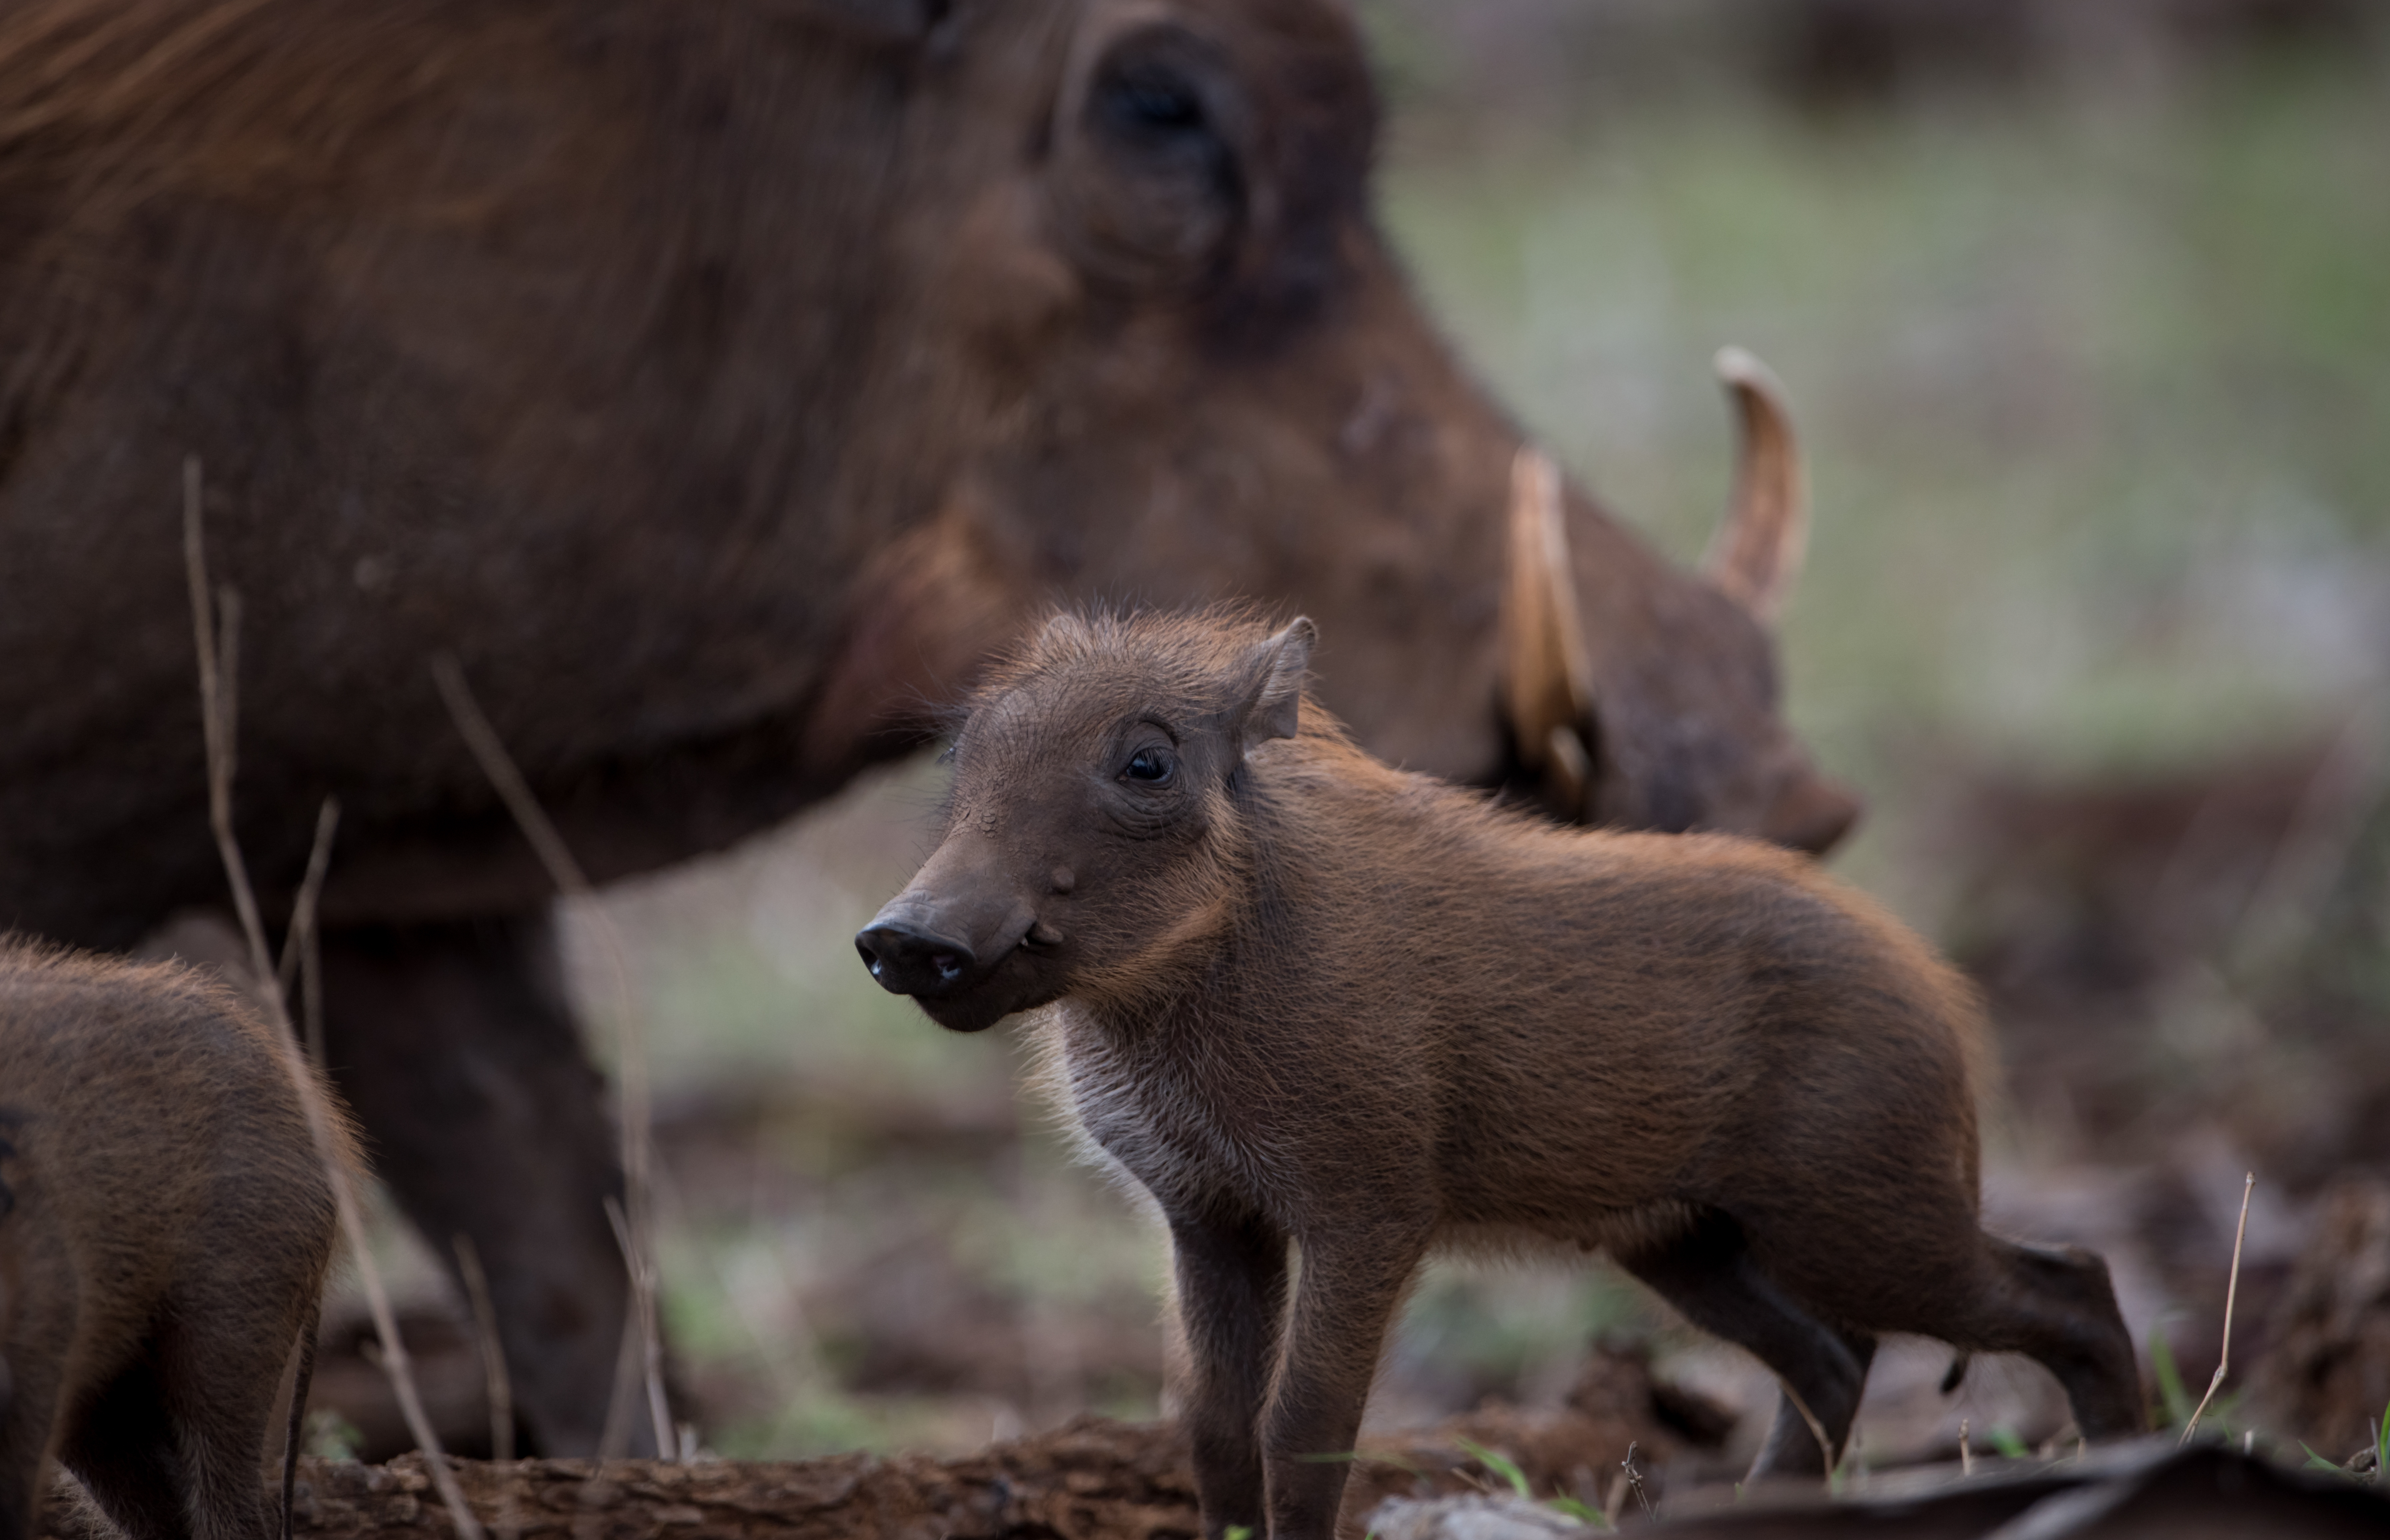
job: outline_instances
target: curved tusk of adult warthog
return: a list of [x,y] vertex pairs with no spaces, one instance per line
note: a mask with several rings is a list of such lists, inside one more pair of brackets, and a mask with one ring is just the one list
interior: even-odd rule
[[1501,615],[1504,702],[1523,762],[1544,777],[1546,797],[1558,812],[1574,819],[1583,815],[1590,788],[1591,760],[1582,735],[1592,715],[1591,674],[1566,539],[1559,474],[1548,456],[1523,445],[1513,460],[1508,523],[1508,575]]
[[1802,567],[1808,532],[1808,494],[1804,464],[1780,383],[1764,363],[1741,348],[1728,346],[1715,354],[1715,366],[1735,406],[1739,430],[1737,468],[1730,505],[1703,558],[1703,571],[1710,581],[1766,624],[1776,621]]

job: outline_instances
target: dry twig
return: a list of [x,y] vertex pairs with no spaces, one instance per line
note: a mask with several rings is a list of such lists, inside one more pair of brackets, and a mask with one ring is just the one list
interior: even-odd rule
[[1821,1422],[1788,1382],[1780,1381],[1782,1393],[1806,1424],[1820,1451],[1826,1472],[1831,1476],[1838,1463],[1836,1454]]
[[1656,1516],[1642,1478],[1635,1469],[1636,1443],[1630,1442],[1626,1456],[1621,1463],[1626,1480],[1648,1519]]
[[2222,1383],[2228,1372],[2232,1317],[2251,1196],[2254,1189],[2254,1171],[2246,1174],[2229,1279],[2219,1361],[2204,1394],[2188,1420],[2178,1442],[2178,1446],[2189,1442],[2195,1432],[2201,1418]]
[[[466,1290],[485,1373],[486,1396],[490,1414],[493,1466],[509,1468],[515,1460],[513,1407],[510,1379],[485,1274],[470,1237],[459,1232],[453,1238],[460,1276]],[[520,1483],[511,1468],[501,1475],[496,1529],[501,1540],[516,1540],[521,1530],[520,1509]]]
[[[626,1334],[636,1330],[657,1452],[669,1460],[676,1445],[663,1386],[661,1338],[656,1311],[653,1220],[650,1192],[651,1118],[645,1020],[635,1005],[621,942],[610,920],[598,916],[598,930],[617,998],[617,1049],[622,1149],[625,1194],[622,1236],[633,1306]],[[595,891],[480,706],[454,655],[442,653],[431,660],[431,672],[454,723],[561,895],[571,899],[589,899]],[[601,1436],[600,1459],[622,1454],[622,1380],[619,1377]]]
[[319,934],[316,919],[320,895],[340,816],[339,799],[328,795],[321,807],[308,863],[294,905],[276,974],[277,988],[287,1004],[295,978],[302,992],[302,1020],[308,1057],[320,1070],[324,1063]]
[[486,1277],[470,1237],[460,1233],[452,1238],[484,1367],[487,1399],[491,1422],[492,1459],[502,1464],[514,1460],[514,1429],[510,1382]]
[[196,641],[208,770],[211,825],[251,954],[251,965],[276,1031],[274,1039],[301,1097],[316,1153],[334,1193],[341,1228],[346,1233],[381,1346],[382,1363],[412,1434],[428,1459],[437,1491],[460,1540],[482,1540],[482,1531],[462,1496],[424,1411],[382,1280],[366,1242],[354,1189],[313,1069],[302,1059],[289,1014],[232,819],[232,792],[237,765],[238,594],[228,586],[220,592],[221,638],[212,619],[206,569],[199,461],[191,456],[185,460],[185,553]]

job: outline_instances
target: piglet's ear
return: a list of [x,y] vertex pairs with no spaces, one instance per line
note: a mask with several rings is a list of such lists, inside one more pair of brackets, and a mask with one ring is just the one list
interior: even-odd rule
[[1317,627],[1307,618],[1299,617],[1252,650],[1246,661],[1247,693],[1240,712],[1239,738],[1247,748],[1271,738],[1293,738],[1298,730],[1303,686],[1317,636]]

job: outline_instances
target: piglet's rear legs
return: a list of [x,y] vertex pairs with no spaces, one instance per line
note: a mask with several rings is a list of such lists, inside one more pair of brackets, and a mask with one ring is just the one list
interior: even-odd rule
[[[1778,1376],[1784,1392],[1774,1423],[1752,1468],[1752,1475],[1822,1475],[1841,1456],[1858,1406],[1877,1341],[1867,1332],[1830,1329],[1754,1265],[1740,1226],[1727,1215],[1711,1212],[1684,1235],[1665,1246],[1621,1259],[1625,1266],[1702,1328],[1753,1353]],[[1818,1444],[1821,1431],[1831,1452]]]
[[2106,1264],[2096,1254],[2075,1248],[2025,1246],[1985,1236],[1984,1270],[1989,1277],[1980,1294],[1972,1349],[2023,1353],[2047,1367],[2065,1389],[2077,1424],[2087,1438],[2099,1439],[2143,1431],[2146,1424],[2132,1342],[2117,1305]]
[[[2048,1367],[2065,1389],[2077,1425],[2088,1439],[2102,1439],[2142,1431],[2139,1384],[2130,1339],[2118,1312],[2105,1265],[2096,1255],[2076,1250],[2024,1247],[1983,1235],[1970,1226],[1947,1246],[1920,1248],[1921,1254],[1947,1256],[1950,1264],[1912,1278],[1896,1315],[1880,1299],[1870,1326],[1938,1337],[1968,1351],[2024,1354]],[[1758,1264],[1737,1220],[1713,1210],[1674,1242],[1620,1260],[1700,1327],[1750,1350],[1779,1376],[1787,1394],[1752,1474],[1822,1474],[1829,1459],[1798,1406],[1815,1416],[1835,1459],[1840,1459],[1876,1344],[1871,1332],[1844,1325],[1829,1326]],[[1867,1254],[1892,1254],[1890,1241]]]

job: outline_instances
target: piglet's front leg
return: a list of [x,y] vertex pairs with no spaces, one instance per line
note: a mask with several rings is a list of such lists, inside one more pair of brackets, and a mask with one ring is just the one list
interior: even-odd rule
[[1305,1233],[1289,1343],[1261,1430],[1267,1476],[1268,1540],[1331,1540],[1361,1419],[1387,1329],[1428,1245],[1429,1226],[1388,1225]]
[[1205,1540],[1223,1540],[1227,1529],[1240,1526],[1257,1537],[1264,1534],[1265,1474],[1257,1428],[1278,1354],[1285,1302],[1289,1240],[1284,1232],[1260,1215],[1185,1214],[1170,1217],[1180,1316],[1190,1358],[1184,1419],[1190,1433]]

